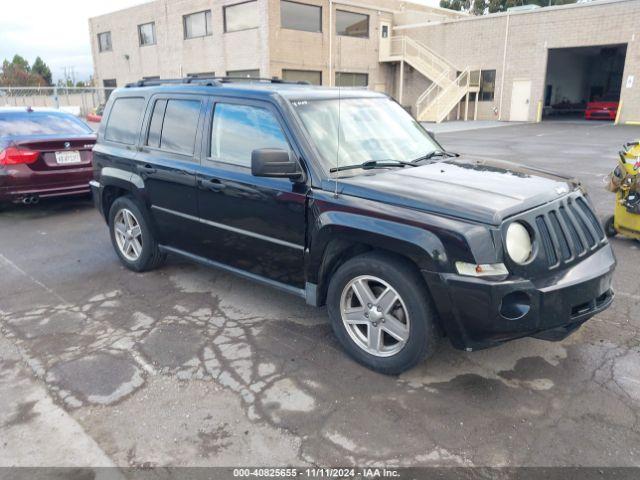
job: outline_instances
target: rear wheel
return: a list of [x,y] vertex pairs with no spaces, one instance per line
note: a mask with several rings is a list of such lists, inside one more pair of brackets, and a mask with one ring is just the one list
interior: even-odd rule
[[150,222],[145,211],[132,196],[124,196],[116,199],[111,206],[109,214],[109,225],[112,243],[122,263],[129,269],[140,272],[157,268],[164,260],[166,256],[160,250],[150,227]]
[[434,351],[437,334],[435,328],[435,312],[423,282],[417,271],[409,262],[392,256],[374,252],[361,255],[350,260],[340,267],[330,280],[327,298],[328,311],[335,334],[346,351],[357,361],[374,370],[387,374],[398,374],[416,365]]
[[617,235],[617,231],[615,230],[614,223],[614,216],[610,216],[605,222],[604,227],[605,233],[607,237],[613,237]]

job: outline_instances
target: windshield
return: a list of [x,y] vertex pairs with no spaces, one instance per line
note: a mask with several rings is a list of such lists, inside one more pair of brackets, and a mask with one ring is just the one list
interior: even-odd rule
[[42,135],[57,135],[61,134],[76,135],[83,135],[92,133],[92,129],[73,115],[53,112],[28,112],[0,112],[0,136],[19,136]]
[[[412,160],[440,148],[422,127],[397,103],[387,98],[350,98],[346,99],[314,100],[300,100],[292,102],[319,153],[327,171],[338,166],[358,165],[369,161]],[[338,140],[338,123],[340,127],[340,148],[337,156]]]

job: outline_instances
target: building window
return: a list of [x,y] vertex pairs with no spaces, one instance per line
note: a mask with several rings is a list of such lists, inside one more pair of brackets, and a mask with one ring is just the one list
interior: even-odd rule
[[184,34],[185,39],[201,37],[207,36],[212,34],[211,19],[211,10],[191,14],[183,16]]
[[231,32],[257,28],[259,23],[257,1],[250,1],[225,7],[223,8],[224,18],[224,32]]
[[496,70],[481,70],[481,78],[479,92],[479,101],[494,101],[495,84]]
[[282,0],[280,4],[281,6],[281,28],[306,31],[311,32],[322,32],[322,9],[318,6],[305,4]]
[[209,72],[187,73],[187,77],[194,78],[206,78],[215,77],[215,72],[211,71]]
[[251,79],[252,78],[260,78],[260,73],[259,69],[250,69],[248,70],[241,70],[227,71],[226,74],[228,77],[245,78]]
[[312,85],[322,85],[322,72],[320,71],[294,70],[292,69],[282,69],[283,80],[291,82],[306,82]]
[[111,33],[112,32],[104,32],[98,34],[98,41],[99,51],[101,52],[112,51]]
[[369,15],[339,10],[336,10],[336,34],[339,35],[364,38],[369,38]]
[[116,79],[104,79],[103,81],[103,85],[105,89],[105,94],[106,96],[105,101],[109,99],[110,96],[113,91],[113,89],[117,88],[117,83]]
[[252,151],[256,149],[267,148],[290,150],[288,143],[279,123],[272,113],[267,109],[244,105],[218,103],[215,107],[213,120],[210,157],[216,160],[250,168]]
[[131,145],[135,145],[139,133],[145,99],[140,97],[122,97],[116,99],[111,109],[105,131],[105,140]]
[[368,74],[362,73],[336,72],[335,79],[335,85],[341,87],[368,87]]
[[143,24],[138,26],[139,42],[140,46],[150,45],[154,45],[156,43],[155,26],[154,21],[149,23]]

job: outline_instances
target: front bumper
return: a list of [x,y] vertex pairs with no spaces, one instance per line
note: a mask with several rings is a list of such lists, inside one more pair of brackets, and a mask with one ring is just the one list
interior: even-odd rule
[[[564,271],[539,281],[533,281],[520,279],[498,282],[446,273],[423,272],[437,306],[444,329],[455,347],[470,350],[486,348],[514,339],[529,336],[549,340],[561,340],[570,334],[591,317],[609,307],[614,299],[611,287],[612,277],[616,262],[611,247],[607,244],[594,254]],[[515,299],[516,308],[509,308]]]

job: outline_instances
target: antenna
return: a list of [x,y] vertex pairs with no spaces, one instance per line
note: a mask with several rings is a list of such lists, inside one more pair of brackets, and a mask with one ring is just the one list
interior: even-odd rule
[[[337,131],[338,135],[337,139],[336,160],[336,169],[340,168],[339,167],[340,148],[341,126],[341,88],[342,87],[338,86],[338,112]],[[339,170],[336,170],[335,187],[334,198],[338,198],[338,184]]]

